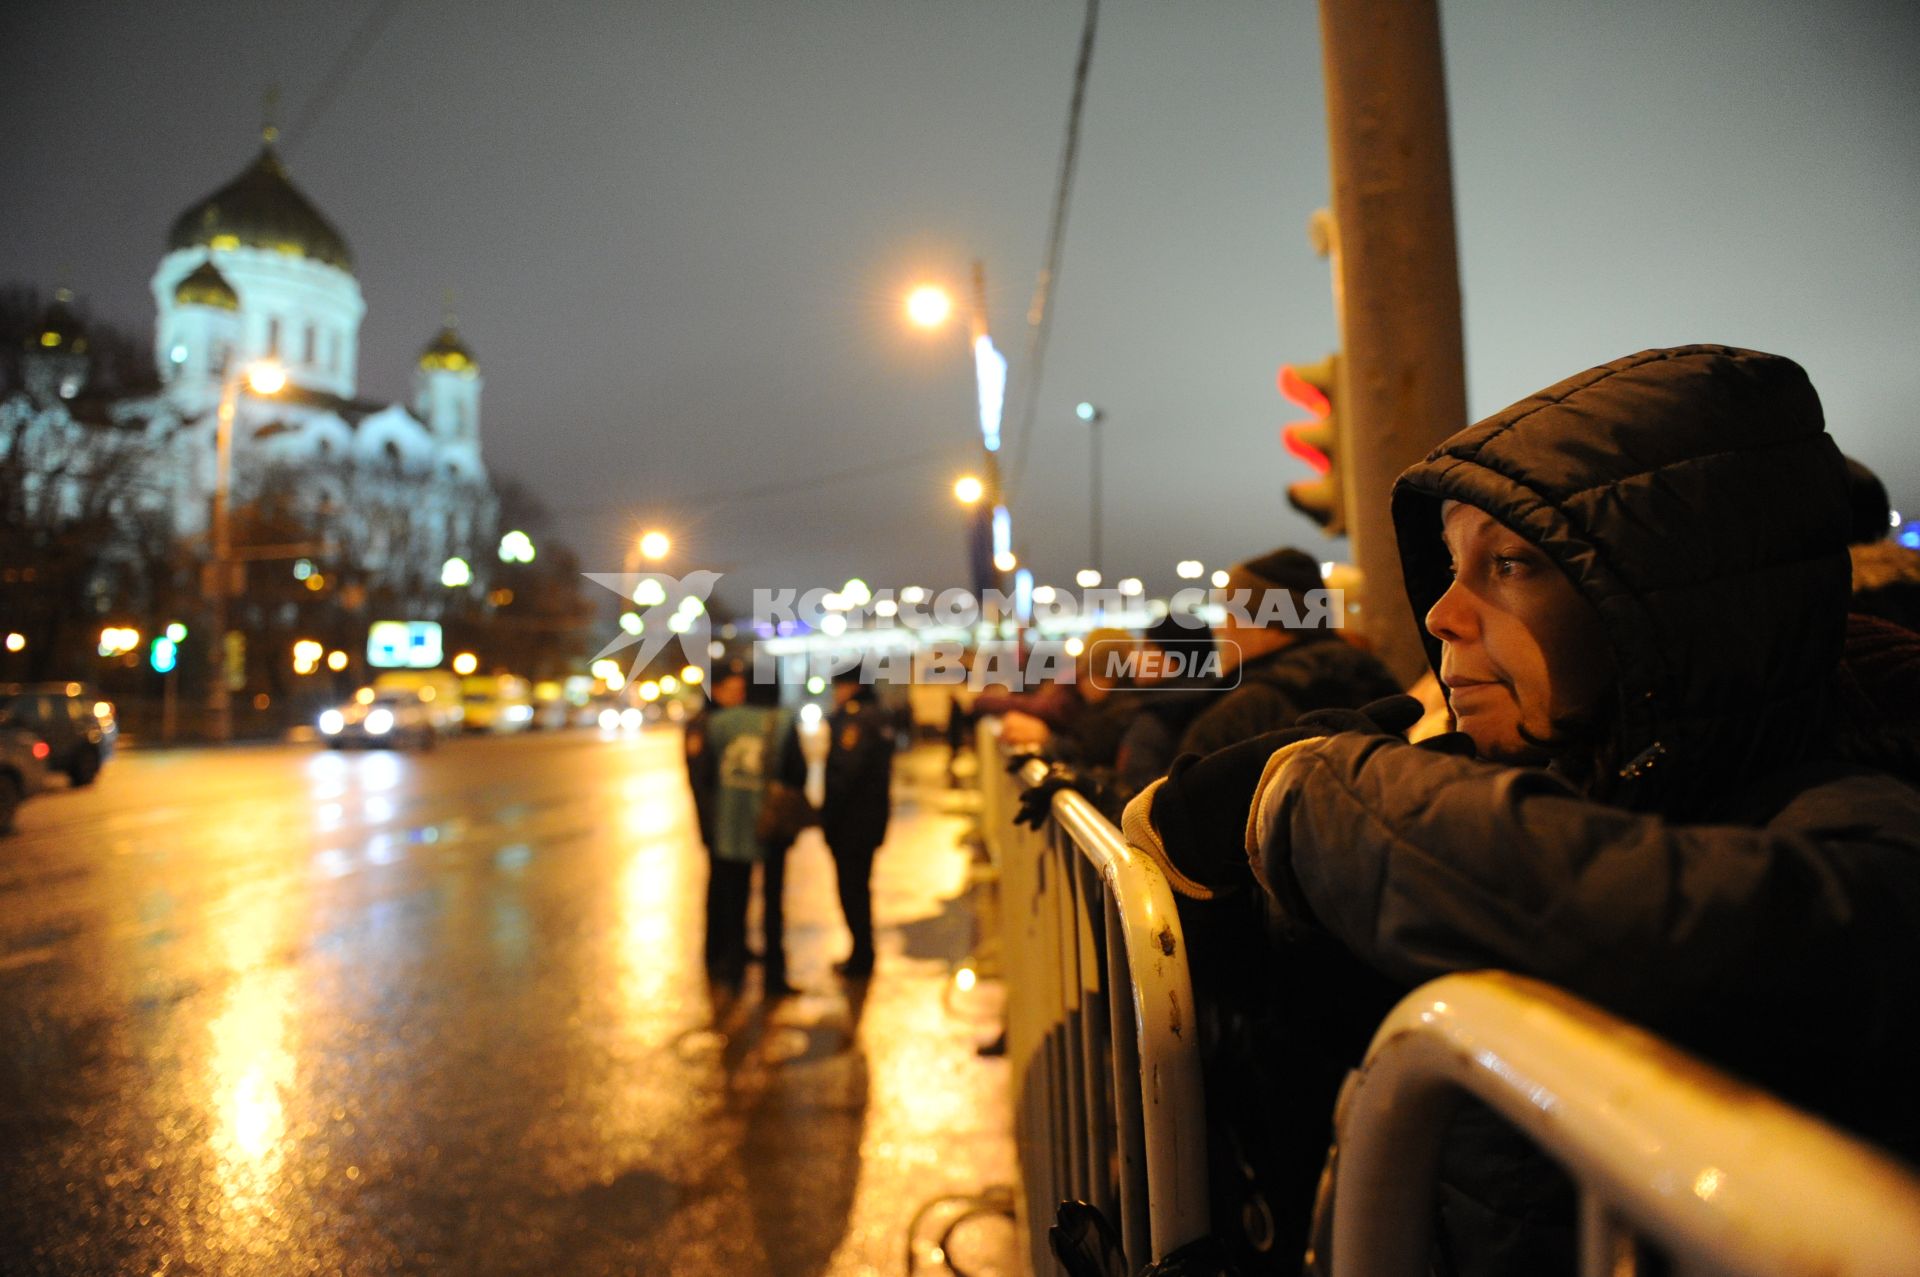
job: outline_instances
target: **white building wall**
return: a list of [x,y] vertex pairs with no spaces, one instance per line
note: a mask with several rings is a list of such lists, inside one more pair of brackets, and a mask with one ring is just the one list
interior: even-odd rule
[[[270,319],[278,319],[282,336],[279,358],[295,385],[352,398],[357,390],[357,336],[366,305],[354,276],[334,267],[275,250],[243,247],[220,249],[193,248],[172,251],[163,258],[151,282],[157,310],[155,356],[160,368],[170,368],[176,313],[184,309],[173,300],[179,282],[209,256],[240,299],[243,328],[239,358],[248,361],[265,356]],[[303,334],[310,325],[328,337],[316,339],[313,359],[307,360]],[[328,340],[337,343],[338,356],[328,359]]]

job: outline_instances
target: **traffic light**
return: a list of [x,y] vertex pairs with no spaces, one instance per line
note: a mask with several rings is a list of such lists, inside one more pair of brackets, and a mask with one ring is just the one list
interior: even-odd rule
[[1277,380],[1281,395],[1310,414],[1307,418],[1282,426],[1282,441],[1287,450],[1307,463],[1316,473],[1316,477],[1287,485],[1287,497],[1291,505],[1320,524],[1329,536],[1344,535],[1345,521],[1339,460],[1343,439],[1335,402],[1338,391],[1339,357],[1336,353],[1312,365],[1282,365]]

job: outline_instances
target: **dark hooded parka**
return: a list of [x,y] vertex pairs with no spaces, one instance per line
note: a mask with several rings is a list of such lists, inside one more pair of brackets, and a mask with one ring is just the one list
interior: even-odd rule
[[[1907,1157],[1920,1155],[1920,791],[1884,772],[1837,758],[1828,694],[1842,648],[1849,586],[1843,467],[1806,374],[1791,360],[1724,346],[1645,351],[1570,378],[1456,435],[1397,482],[1392,509],[1413,613],[1423,618],[1450,584],[1440,507],[1450,499],[1480,508],[1542,550],[1596,610],[1619,671],[1582,767],[1519,768],[1422,749],[1382,735],[1336,734],[1298,748],[1257,807],[1258,870],[1300,926],[1327,934],[1376,970],[1407,987],[1450,971],[1498,967],[1553,981]],[[1465,1272],[1529,1271],[1563,1249],[1569,1196],[1486,1119],[1448,1145],[1438,1259]]]

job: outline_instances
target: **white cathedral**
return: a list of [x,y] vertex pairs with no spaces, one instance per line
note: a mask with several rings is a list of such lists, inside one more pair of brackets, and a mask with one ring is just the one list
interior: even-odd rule
[[[183,539],[205,535],[214,483],[218,408],[224,391],[238,386],[231,455],[233,499],[244,502],[268,474],[295,478],[299,505],[329,515],[365,567],[436,579],[446,556],[474,554],[477,539],[491,532],[497,505],[480,450],[481,370],[450,319],[417,359],[410,405],[373,403],[358,397],[359,326],[366,308],[345,239],[289,179],[268,129],[260,153],[238,176],[178,216],[150,285],[157,311],[152,344],[160,382],[157,393],[92,403],[85,394],[86,336],[58,301],[28,346],[23,392],[0,404],[0,449],[58,450],[57,435],[91,435],[102,448],[116,446],[105,437],[138,438],[157,460],[144,487],[170,510],[173,531]],[[277,361],[286,373],[286,387],[272,396],[252,392],[239,377],[240,370],[262,359]]]

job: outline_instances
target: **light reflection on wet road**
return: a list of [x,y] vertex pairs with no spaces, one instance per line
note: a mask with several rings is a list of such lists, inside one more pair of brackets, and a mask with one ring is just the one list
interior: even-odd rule
[[[800,998],[769,1006],[752,995],[715,1005],[699,973],[699,901],[705,874],[672,732],[610,741],[591,734],[457,742],[422,757],[281,747],[123,754],[91,791],[50,793],[21,809],[19,835],[0,843],[0,1271],[63,1273],[851,1273],[899,1270],[908,1216],[934,1192],[975,1189],[1012,1173],[1003,1072],[971,1053],[979,1031],[941,1008],[942,981],[969,944],[966,856],[953,847],[957,823],[908,787],[876,877],[883,967],[867,994],[851,998],[827,968],[845,949],[825,851],[811,834],[792,854],[788,911]],[[996,1271],[1006,1238],[981,1234],[976,1271]]]

